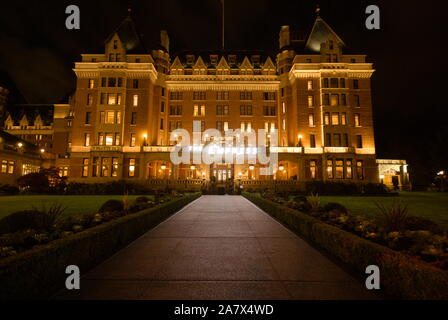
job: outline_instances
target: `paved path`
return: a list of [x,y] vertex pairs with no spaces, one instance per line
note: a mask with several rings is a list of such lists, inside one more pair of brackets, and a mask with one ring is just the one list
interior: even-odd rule
[[54,298],[98,299],[368,299],[373,297],[363,286],[332,262],[247,200],[240,196],[203,196],[189,205],[167,220],[83,276],[81,280],[81,290],[75,293],[61,293]]

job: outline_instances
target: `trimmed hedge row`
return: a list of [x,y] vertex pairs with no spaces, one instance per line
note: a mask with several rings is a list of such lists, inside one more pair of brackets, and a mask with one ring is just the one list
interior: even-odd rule
[[448,299],[448,272],[442,270],[388,248],[364,239],[295,210],[286,207],[252,194],[244,192],[243,196],[271,215],[297,234],[316,246],[322,249],[361,274],[365,275],[365,270],[368,265],[377,265],[381,272],[381,289],[388,297],[404,299]]
[[0,299],[43,299],[49,297],[63,287],[67,276],[64,271],[68,265],[77,265],[82,272],[91,268],[104,260],[143,234],[192,201],[200,197],[200,193],[195,193],[137,213],[125,216],[104,224],[91,228],[65,239],[57,240],[42,247],[27,251],[15,256],[0,260]]

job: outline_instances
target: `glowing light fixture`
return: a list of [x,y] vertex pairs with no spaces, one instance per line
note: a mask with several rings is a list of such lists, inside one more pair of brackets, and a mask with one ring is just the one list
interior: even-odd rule
[[250,167],[249,165],[249,168],[252,172],[255,168],[252,164]]
[[191,170],[195,170],[197,168],[193,165],[191,165],[190,168]]
[[42,153],[45,153],[45,149],[40,149],[41,154]]
[[443,171],[444,170],[440,171],[436,174],[439,175],[443,175],[446,173]]
[[20,142],[16,145],[20,148],[23,147],[23,143]]
[[281,165],[280,167],[279,165],[279,170],[281,171],[285,171],[283,170],[285,169],[283,165]]
[[167,166],[165,165],[161,165],[161,169],[164,170],[166,170]]

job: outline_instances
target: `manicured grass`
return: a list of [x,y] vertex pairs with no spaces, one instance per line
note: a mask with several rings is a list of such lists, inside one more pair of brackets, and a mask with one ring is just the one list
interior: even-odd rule
[[345,206],[352,214],[373,217],[379,212],[374,202],[389,204],[396,200],[400,199],[403,203],[408,204],[409,215],[424,217],[432,220],[447,228],[448,228],[448,193],[420,192],[400,192],[400,197],[372,197],[350,196],[322,196],[321,200],[323,204],[330,202],[337,202]]
[[[7,215],[17,211],[30,209],[34,206],[40,209],[44,204],[47,208],[54,203],[60,203],[67,208],[66,209],[63,214],[67,216],[72,215],[76,216],[97,211],[104,202],[111,199],[123,200],[123,196],[119,195],[95,195],[91,196],[83,195],[69,195],[65,196],[59,195],[34,195],[24,196],[21,195],[17,196],[4,196],[0,197],[0,219]],[[137,196],[128,196],[129,200],[134,200]],[[152,196],[146,196],[150,198]]]

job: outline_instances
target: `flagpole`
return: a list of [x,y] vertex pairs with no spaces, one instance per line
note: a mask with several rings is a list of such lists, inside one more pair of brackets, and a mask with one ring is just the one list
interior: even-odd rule
[[221,0],[222,8],[222,49],[224,49],[225,39],[225,17],[224,0]]

